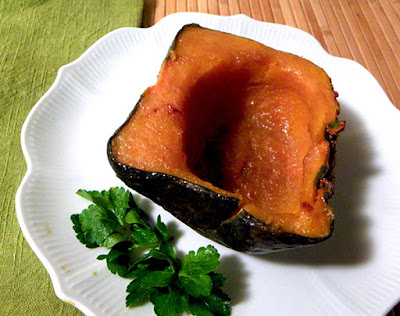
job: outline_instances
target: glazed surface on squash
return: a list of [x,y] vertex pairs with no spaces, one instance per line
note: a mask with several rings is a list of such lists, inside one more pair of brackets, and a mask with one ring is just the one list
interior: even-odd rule
[[327,124],[336,121],[339,107],[329,78],[323,70],[306,60],[288,53],[278,51],[251,40],[194,26],[187,26],[178,34],[175,43],[163,65],[156,84],[146,90],[129,120],[114,137],[111,144],[114,159],[120,163],[137,169],[173,175],[200,185],[223,195],[240,199],[240,207],[260,221],[269,225],[272,231],[290,233],[313,238],[325,237],[331,234],[332,211],[324,199],[325,190],[319,183],[318,175],[322,166],[329,168],[330,145],[325,135]]

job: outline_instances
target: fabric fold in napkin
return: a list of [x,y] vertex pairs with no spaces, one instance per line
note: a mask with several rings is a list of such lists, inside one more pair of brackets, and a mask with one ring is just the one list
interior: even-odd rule
[[26,171],[26,167],[20,145],[20,134],[22,125],[32,107],[49,88],[54,81],[60,67],[73,61],[81,55],[97,40],[109,32],[121,27],[141,27],[144,4],[144,0],[86,0],[82,1],[72,0],[0,0],[0,180],[0,290],[1,296],[0,315],[82,315],[77,309],[56,298],[49,275],[24,238],[17,222],[14,200],[17,189]]

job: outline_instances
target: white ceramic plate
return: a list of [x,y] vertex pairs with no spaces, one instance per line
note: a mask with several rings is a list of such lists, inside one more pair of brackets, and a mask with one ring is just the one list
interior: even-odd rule
[[[390,102],[373,76],[357,63],[328,55],[311,35],[297,29],[281,25],[257,22],[245,16],[222,17],[195,13],[179,13],[167,17],[149,29],[126,28],[117,30],[103,37],[75,62],[61,68],[54,84],[33,108],[22,129],[22,147],[29,169],[18,191],[16,199],[17,214],[23,233],[51,276],[56,293],[62,300],[69,301],[88,315],[148,315],[153,312],[150,304],[134,309],[126,309],[124,304],[127,281],[110,274],[102,261],[96,260],[97,255],[104,253],[103,249],[90,250],[84,247],[75,237],[69,217],[83,209],[88,204],[74,193],[79,189],[107,189],[112,186],[123,185],[115,176],[106,158],[106,141],[129,114],[144,89],[155,82],[160,66],[177,31],[185,24],[194,22],[204,26],[252,38],[272,47],[300,55],[323,67],[331,77],[342,107],[341,118],[347,121],[346,131],[341,135],[338,147],[337,188],[332,204],[336,210],[336,231],[331,239],[315,247],[257,257],[238,253],[213,243],[223,256],[220,270],[230,278],[224,289],[233,299],[232,310],[234,315],[384,315],[400,298],[400,156],[399,137],[400,113]],[[147,200],[137,195],[139,203],[153,216],[160,214],[165,222],[172,223],[179,237],[178,249],[186,252],[211,243]]]

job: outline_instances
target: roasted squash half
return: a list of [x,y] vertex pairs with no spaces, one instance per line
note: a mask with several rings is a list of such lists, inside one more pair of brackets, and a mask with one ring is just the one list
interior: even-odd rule
[[326,200],[332,195],[334,157],[337,134],[344,128],[344,122],[338,121],[339,105],[329,77],[323,70],[307,60],[285,52],[275,50],[249,39],[192,25],[185,25],[177,35],[163,64],[156,84],[145,91],[128,119],[108,141],[108,158],[117,175],[130,187],[157,203],[204,236],[239,251],[254,253],[262,253],[318,243],[328,238],[332,234],[334,215]]

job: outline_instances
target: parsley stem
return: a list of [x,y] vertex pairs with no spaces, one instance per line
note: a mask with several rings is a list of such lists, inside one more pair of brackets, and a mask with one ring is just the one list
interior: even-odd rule
[[156,243],[147,243],[133,244],[131,248],[155,248],[159,246],[161,244],[158,242]]

